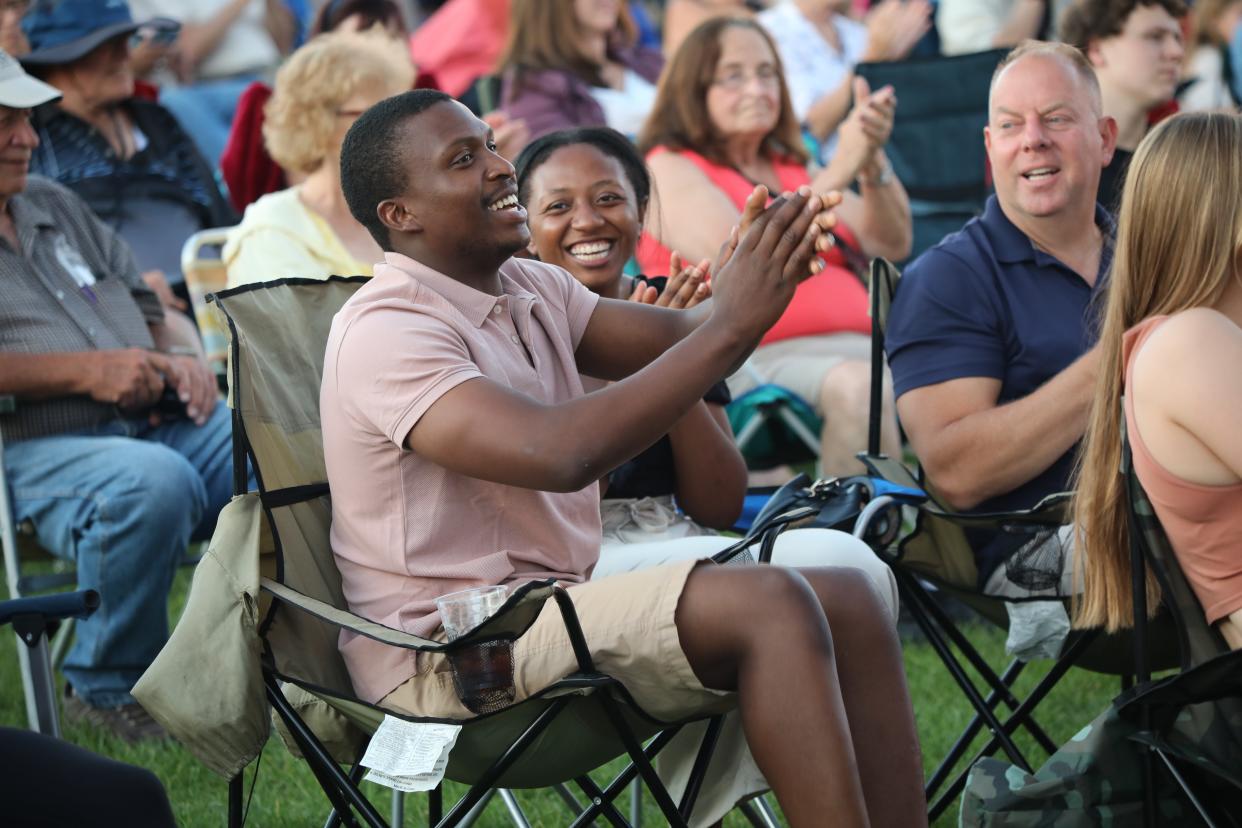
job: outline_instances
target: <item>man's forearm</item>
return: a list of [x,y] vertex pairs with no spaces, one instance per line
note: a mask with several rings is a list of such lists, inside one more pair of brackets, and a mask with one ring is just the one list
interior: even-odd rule
[[[513,430],[531,437],[542,434],[550,441],[547,445],[532,443],[523,451],[534,456],[558,455],[566,460],[557,474],[563,478],[553,486],[551,481],[540,481],[543,487],[572,491],[583,486],[630,459],[667,433],[669,427],[699,402],[710,386],[749,348],[747,341],[719,325],[705,326],[670,349],[668,353],[634,374],[603,389],[544,412],[558,422],[545,422],[541,428]],[[585,430],[582,423],[593,424]]]
[[200,23],[190,23],[184,24],[175,47],[186,68],[194,69],[215,50],[228,30],[246,8],[249,0],[234,0],[224,6],[212,17]]
[[1085,432],[1094,386],[1093,365],[1081,359],[1026,397],[966,416],[946,426],[937,441],[936,451],[927,458],[920,456],[930,480],[948,503],[958,509],[972,508],[987,499],[1012,491],[1041,474],[1077,443]]
[[85,393],[83,365],[89,354],[72,353],[21,354],[17,353],[0,353],[0,393],[27,399],[43,399],[81,394]]
[[157,350],[169,353],[201,356],[203,354],[201,342],[197,330],[186,316],[173,309],[165,309],[164,323],[150,325],[149,329]]

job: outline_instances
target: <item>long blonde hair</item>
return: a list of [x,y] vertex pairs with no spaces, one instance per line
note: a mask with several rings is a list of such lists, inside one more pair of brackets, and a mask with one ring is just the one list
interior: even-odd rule
[[[1120,474],[1124,333],[1145,318],[1218,303],[1230,280],[1238,278],[1237,263],[1242,247],[1242,116],[1220,112],[1197,112],[1174,116],[1155,127],[1141,143],[1129,167],[1121,201],[1115,252],[1101,334],[1096,390],[1077,468],[1073,509],[1077,530],[1075,560],[1083,591],[1075,603],[1075,626],[1104,626],[1109,632],[1134,623],[1125,481]],[[1161,591],[1149,571],[1146,591],[1149,614],[1156,613]]]

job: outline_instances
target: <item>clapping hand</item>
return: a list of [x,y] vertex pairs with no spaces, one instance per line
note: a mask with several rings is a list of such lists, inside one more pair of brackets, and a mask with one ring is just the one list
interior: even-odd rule
[[687,309],[693,307],[711,296],[711,287],[707,280],[710,273],[710,262],[705,259],[694,265],[688,265],[683,262],[679,253],[675,251],[670,255],[669,276],[663,293],[642,280],[637,280],[629,300],[675,309]]
[[[765,186],[759,185],[754,188],[744,204],[739,221],[719,250],[716,261],[709,271],[717,274],[728,263],[736,249],[739,241],[758,216],[763,213],[768,201],[768,192]],[[835,226],[837,221],[834,209],[842,200],[841,193],[832,191],[819,196],[820,209],[815,216],[814,222],[818,229],[814,249],[818,252],[828,252],[837,242],[831,231]],[[816,275],[824,268],[824,261],[817,256],[811,260],[806,276]]]

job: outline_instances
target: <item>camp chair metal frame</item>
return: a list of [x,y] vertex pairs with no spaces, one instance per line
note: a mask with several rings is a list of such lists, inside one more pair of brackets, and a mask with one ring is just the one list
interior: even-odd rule
[[[1236,816],[1242,801],[1242,776],[1203,757],[1188,758],[1175,749],[1160,731],[1169,726],[1167,712],[1163,728],[1155,723],[1160,705],[1177,710],[1193,702],[1215,701],[1231,695],[1237,700],[1239,688],[1220,688],[1220,692],[1201,696],[1175,692],[1177,682],[1193,670],[1212,669],[1214,661],[1242,659],[1242,652],[1232,652],[1218,631],[1207,624],[1201,607],[1180,568],[1150,500],[1135,471],[1123,417],[1122,475],[1125,479],[1127,522],[1130,540],[1131,585],[1134,614],[1133,652],[1136,683],[1127,693],[1121,709],[1138,720],[1140,731],[1131,737],[1141,748],[1145,781],[1144,826],[1157,825],[1156,798],[1158,775],[1161,771],[1186,798],[1205,825],[1215,828],[1223,804],[1195,790],[1187,774],[1198,771],[1227,781],[1233,788],[1233,803],[1226,811]],[[1160,585],[1163,604],[1177,629],[1180,675],[1153,681],[1152,629],[1148,613],[1146,585],[1148,569]],[[1236,677],[1242,664],[1236,664],[1228,670]],[[1176,693],[1172,706],[1167,700],[1172,690]]]
[[[657,722],[638,708],[619,681],[597,672],[568,592],[550,582],[526,584],[511,593],[504,607],[475,630],[448,644],[385,628],[306,595],[283,583],[288,563],[274,511],[318,500],[323,505],[329,495],[327,482],[301,480],[299,471],[282,470],[284,487],[272,488],[265,481],[265,461],[251,444],[244,408],[254,383],[244,372],[242,355],[250,346],[239,333],[237,304],[244,293],[367,281],[361,278],[332,277],[327,281],[288,279],[231,289],[213,297],[230,331],[229,373],[233,414],[234,488],[238,495],[246,493],[245,460],[250,461],[276,554],[276,579],[261,578],[261,589],[272,602],[260,617],[261,665],[267,700],[287,729],[340,819],[346,825],[382,826],[385,821],[357,787],[361,768],[344,769],[281,691],[280,681],[296,684],[341,711],[361,729],[366,725],[357,718],[369,716],[372,728],[382,714],[414,721],[429,721],[398,714],[282,672],[268,635],[279,615],[299,611],[336,626],[348,625],[370,637],[411,650],[448,653],[496,638],[515,640],[533,623],[540,607],[549,597],[556,602],[573,648],[579,670],[534,696],[497,712],[458,722],[464,726],[454,753],[460,755],[476,727],[517,729],[517,734],[486,768],[470,770],[463,782],[473,783],[464,798],[444,814],[441,787],[430,793],[430,824],[445,826],[461,824],[493,787],[506,784],[506,773],[520,766],[531,746],[559,722],[569,710],[601,715],[613,741],[594,751],[608,756],[627,755],[631,763],[603,789],[582,772],[571,779],[590,801],[572,823],[584,826],[601,817],[614,826],[628,825],[613,803],[635,777],[642,779],[669,825],[685,826],[701,788],[720,729],[721,717],[693,717],[709,722],[680,802],[674,802],[650,763],[686,722]],[[240,770],[229,782],[229,825],[242,824],[242,774]],[[307,381],[308,366],[282,371],[284,382]],[[320,526],[303,526],[292,516],[298,532],[320,532]],[[721,559],[744,548],[744,540],[716,557]],[[594,733],[589,744],[600,745],[601,733]],[[454,778],[455,768],[451,759],[446,778]],[[548,782],[541,781],[522,786],[544,787]]]
[[[960,514],[944,508],[931,497],[917,508],[916,527],[883,556],[893,569],[902,602],[973,709],[973,718],[925,783],[930,819],[934,821],[962,792],[971,765],[980,758],[1001,749],[1011,762],[1029,773],[1033,768],[1012,737],[1019,728],[1024,729],[1042,750],[1051,755],[1058,747],[1034,718],[1034,710],[1073,665],[1121,676],[1122,687],[1128,686],[1135,665],[1108,655],[1119,648],[1115,636],[1102,636],[1098,630],[1073,630],[1059,655],[1030,693],[1020,700],[1012,688],[1027,664],[1015,658],[998,674],[942,608],[932,592],[942,592],[960,600],[993,624],[1007,626],[1002,599],[986,596],[971,587],[948,582],[910,565],[904,558],[905,544],[924,530],[925,520],[941,520],[961,526],[1055,527],[1064,524],[1068,494],[1051,495],[1028,511],[1002,514]],[[884,340],[887,316],[900,276],[894,265],[879,257],[871,263],[870,302],[872,321],[872,378],[868,451],[858,457],[876,476],[903,486],[924,487],[904,466],[882,455],[879,448]],[[950,775],[965,755],[971,743],[985,726],[992,736],[951,780]],[[972,668],[983,682],[981,688],[971,678],[967,668]],[[1168,646],[1159,647],[1159,659],[1168,660]],[[1001,705],[1009,710],[1002,716]]]
[[[17,650],[28,724],[31,729],[59,737],[55,684],[52,669],[61,662],[72,635],[74,619],[81,615],[69,613],[50,622],[46,627],[54,631],[49,645],[44,635],[36,641],[29,640],[15,622],[14,627],[19,639],[29,646],[19,646]],[[4,443],[0,436],[0,540],[9,599],[17,599],[61,589],[76,584],[76,570],[71,568],[53,572],[28,574],[23,572],[23,559],[32,556],[44,556],[50,560],[58,560],[34,542],[32,527],[18,525],[13,512],[4,465]],[[0,398],[0,417],[16,411],[15,397],[3,394]]]
[[71,620],[88,617],[99,607],[100,595],[92,589],[72,592],[12,599],[0,601],[0,626],[11,624],[20,642],[18,649],[23,656],[23,683],[30,682],[30,690],[27,694],[27,703],[35,706],[29,711],[31,729],[54,738],[61,736],[51,655],[48,645],[48,631]]
[[227,270],[221,257],[205,257],[201,254],[206,247],[223,247],[233,227],[220,227],[201,230],[191,235],[182,246],[180,258],[182,271],[189,294],[191,308],[208,363],[221,382],[224,377],[227,359],[228,333],[216,311],[208,302],[206,297],[216,291],[223,290],[227,284]]

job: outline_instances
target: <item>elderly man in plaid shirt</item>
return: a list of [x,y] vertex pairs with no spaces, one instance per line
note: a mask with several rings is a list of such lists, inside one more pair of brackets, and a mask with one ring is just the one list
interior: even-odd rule
[[209,536],[218,512],[231,494],[230,420],[189,319],[163,307],[140,279],[130,248],[74,194],[50,180],[28,175],[29,160],[38,140],[30,124],[31,108],[60,97],[56,90],[26,75],[13,58],[0,51],[0,393],[17,399],[17,412],[0,420],[5,446],[5,467],[17,520],[32,522],[41,545],[76,562],[80,587],[99,590],[102,607],[80,625],[63,669],[70,689],[64,705],[67,717],[89,720],[130,741],[163,736],[162,730],[134,701],[129,690],[165,642],[167,631],[167,597],[176,567],[190,540]]

